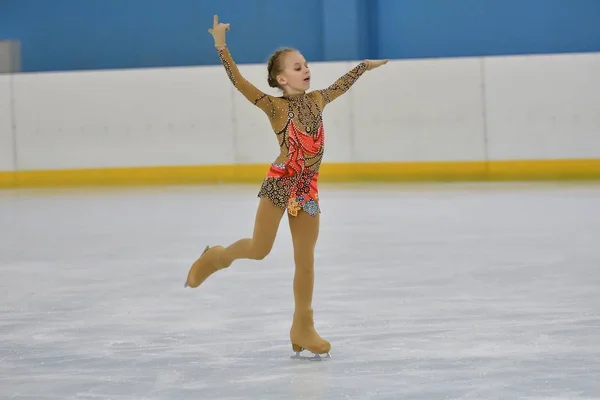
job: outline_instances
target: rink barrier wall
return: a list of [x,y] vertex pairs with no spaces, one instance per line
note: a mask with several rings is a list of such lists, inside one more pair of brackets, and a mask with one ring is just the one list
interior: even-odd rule
[[[348,93],[327,106],[325,113],[326,149],[321,182],[375,181],[600,179],[600,53],[417,60],[392,60],[383,68],[364,74]],[[261,181],[280,148],[265,115],[233,88],[222,66],[0,75],[0,188],[23,187],[207,183],[248,183]],[[356,65],[356,61],[312,64],[313,88],[324,88]],[[242,74],[259,88],[272,95],[279,95],[267,86],[265,65],[239,65]]]

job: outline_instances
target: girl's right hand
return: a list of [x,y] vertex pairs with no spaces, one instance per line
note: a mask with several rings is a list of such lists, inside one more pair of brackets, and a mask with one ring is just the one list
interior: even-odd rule
[[214,14],[213,23],[213,28],[207,31],[213,36],[215,43],[215,47],[221,48],[226,46],[225,33],[227,31],[230,29],[230,24],[219,23],[218,16]]

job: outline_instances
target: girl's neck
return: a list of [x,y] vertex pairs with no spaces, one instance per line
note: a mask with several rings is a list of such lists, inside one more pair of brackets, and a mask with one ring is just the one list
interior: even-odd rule
[[307,93],[304,91],[293,91],[295,90],[290,91],[286,90],[285,92],[284,90],[284,97],[299,97],[304,95]]

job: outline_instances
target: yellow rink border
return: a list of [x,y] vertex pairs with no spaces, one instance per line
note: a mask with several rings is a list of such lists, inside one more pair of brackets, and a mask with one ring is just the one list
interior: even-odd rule
[[[452,162],[401,162],[379,163],[324,163],[321,169],[320,182],[358,182],[365,181],[388,182],[449,181],[546,180],[579,180],[600,179],[600,159],[579,159],[575,160],[540,160]],[[253,164],[251,165],[212,165],[143,167],[94,169],[45,170],[10,172],[0,172],[0,188],[70,187],[77,186],[117,186],[188,184],[240,183],[257,183],[263,179],[268,169],[268,164]]]

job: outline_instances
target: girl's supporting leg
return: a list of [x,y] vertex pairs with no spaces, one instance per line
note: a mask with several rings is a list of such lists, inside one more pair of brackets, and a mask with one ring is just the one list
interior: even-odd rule
[[210,248],[206,248],[203,253],[194,263],[190,269],[187,280],[186,285],[193,288],[197,287],[216,271],[230,266],[236,259],[247,259],[260,260],[266,257],[270,252],[274,243],[281,219],[285,210],[276,206],[267,198],[261,198],[259,204],[255,219],[255,224],[252,238],[243,238],[226,247],[219,245]]
[[294,250],[295,272],[293,284],[295,307],[292,326],[290,330],[290,339],[292,343],[293,350],[297,352],[306,349],[316,354],[328,353],[332,347],[329,342],[321,338],[314,328],[313,312],[312,305],[314,282],[314,252],[318,237],[320,219],[319,214],[312,216],[301,210],[296,217],[289,216],[289,221]]

